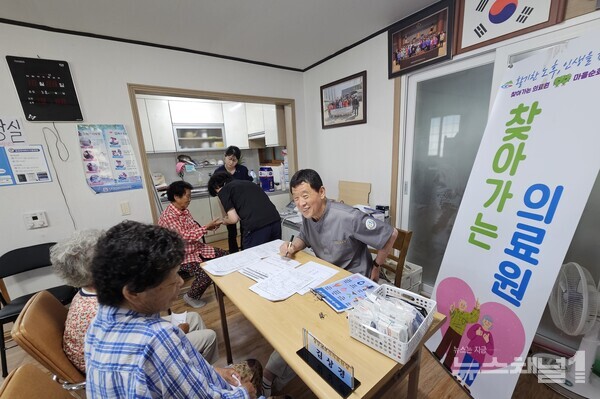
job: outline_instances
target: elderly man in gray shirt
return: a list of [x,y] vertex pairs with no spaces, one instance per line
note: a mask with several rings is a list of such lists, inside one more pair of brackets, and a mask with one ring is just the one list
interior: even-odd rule
[[[384,263],[393,246],[398,234],[397,230],[388,224],[375,219],[353,207],[327,199],[324,186],[318,173],[311,169],[303,169],[295,173],[290,182],[292,197],[303,217],[303,221],[299,236],[281,245],[280,252],[282,256],[292,256],[309,245],[319,258],[354,273],[359,273],[377,282],[379,278],[380,264]],[[263,374],[263,389],[265,396],[270,395],[273,384],[279,390],[295,377],[295,374],[275,350],[270,357]],[[368,245],[378,250],[376,258],[372,259]]]
[[[320,177],[317,172],[311,169],[303,169],[295,173],[290,183],[293,200],[303,216],[303,221],[299,236],[294,239],[291,244],[286,242],[281,246],[280,251],[282,255],[292,256],[297,252],[308,246],[312,248],[316,256],[328,262],[354,273],[359,273],[368,277],[377,282],[379,277],[379,265],[384,263],[393,246],[398,234],[397,230],[388,224],[373,218],[357,209],[347,205],[328,200]],[[378,250],[376,258],[372,260],[368,245]]]

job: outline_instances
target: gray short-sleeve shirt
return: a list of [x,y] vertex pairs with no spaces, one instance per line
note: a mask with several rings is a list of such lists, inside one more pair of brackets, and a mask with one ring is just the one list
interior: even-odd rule
[[367,246],[377,249],[383,248],[393,233],[393,227],[388,224],[373,218],[357,209],[344,204],[332,201],[327,201],[324,215],[317,221],[304,218],[299,237],[306,245],[311,247],[318,257],[353,273],[359,273],[369,278],[372,266],[372,258]]

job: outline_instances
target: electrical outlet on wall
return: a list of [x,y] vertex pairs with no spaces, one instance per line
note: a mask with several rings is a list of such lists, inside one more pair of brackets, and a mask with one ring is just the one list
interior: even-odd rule
[[45,211],[38,211],[34,212],[30,212],[23,214],[24,221],[25,225],[28,230],[41,228],[48,227],[48,223]]

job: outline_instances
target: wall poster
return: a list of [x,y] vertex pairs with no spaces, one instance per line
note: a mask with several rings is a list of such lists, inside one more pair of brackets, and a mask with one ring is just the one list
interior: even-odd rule
[[137,189],[142,189],[142,180],[128,135],[123,125],[77,124],[80,147],[80,154],[88,186],[97,193],[104,193]]
[[51,182],[52,180],[42,145],[15,145],[13,146],[0,146],[0,186],[19,185],[36,183]]

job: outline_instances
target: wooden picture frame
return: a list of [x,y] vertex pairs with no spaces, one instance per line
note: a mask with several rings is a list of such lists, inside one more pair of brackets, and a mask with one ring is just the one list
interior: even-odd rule
[[566,0],[527,0],[513,1],[509,0],[505,2],[504,7],[499,7],[500,3],[489,0],[456,0],[456,23],[455,54],[460,54],[498,42],[547,27],[562,22],[565,16]]
[[321,105],[321,114],[322,128],[325,129],[358,124],[362,124],[367,122],[367,73],[366,70],[338,80],[320,87]]
[[454,0],[442,0],[392,25],[388,30],[388,75],[390,79],[435,63],[450,59],[452,55],[454,16]]

